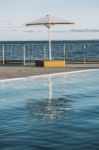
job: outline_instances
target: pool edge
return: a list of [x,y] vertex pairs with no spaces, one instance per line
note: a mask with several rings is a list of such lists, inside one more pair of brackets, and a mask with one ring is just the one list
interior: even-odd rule
[[37,78],[49,76],[52,76],[64,74],[72,74],[76,73],[85,72],[97,70],[99,69],[83,69],[85,70],[81,70],[71,71],[65,72],[53,73],[40,75],[37,75],[24,77],[13,78],[7,79],[0,79],[0,82],[4,82],[13,81],[21,80],[25,80],[29,78]]

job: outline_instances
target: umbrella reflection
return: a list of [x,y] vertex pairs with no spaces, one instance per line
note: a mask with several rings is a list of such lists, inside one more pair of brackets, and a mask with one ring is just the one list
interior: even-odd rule
[[42,99],[38,100],[34,99],[28,99],[27,102],[26,107],[28,111],[29,117],[34,118],[32,119],[45,120],[43,119],[52,120],[58,118],[68,116],[71,112],[72,114],[73,108],[73,102],[70,95],[67,95],[56,98],[53,98],[54,93],[53,92],[53,85],[51,80],[51,76],[49,76],[48,79],[48,98],[46,99]]

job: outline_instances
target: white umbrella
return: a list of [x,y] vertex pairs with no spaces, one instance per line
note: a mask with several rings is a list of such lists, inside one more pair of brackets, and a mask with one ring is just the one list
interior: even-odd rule
[[49,30],[49,59],[51,60],[52,59],[51,56],[51,27],[56,24],[61,24],[59,25],[66,24],[75,24],[72,22],[70,22],[60,18],[51,16],[50,15],[46,15],[46,16],[40,19],[38,19],[32,22],[26,24],[26,26],[37,25],[45,25]]

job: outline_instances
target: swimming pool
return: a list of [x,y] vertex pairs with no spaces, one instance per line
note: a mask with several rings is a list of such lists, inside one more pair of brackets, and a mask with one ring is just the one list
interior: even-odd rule
[[88,150],[99,149],[99,69],[95,70],[91,70],[72,73],[52,75],[43,76],[39,77],[29,77],[21,79],[12,80],[0,81],[0,150],[16,150],[20,149],[29,150],[61,150],[59,149],[66,150],[72,150],[70,149],[76,150],[80,149],[81,150]]

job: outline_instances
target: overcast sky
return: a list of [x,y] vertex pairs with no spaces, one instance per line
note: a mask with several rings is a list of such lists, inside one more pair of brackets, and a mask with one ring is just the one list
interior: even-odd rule
[[0,40],[46,40],[48,37],[46,28],[41,26],[37,27],[25,27],[25,23],[29,22],[42,17],[48,14],[52,15],[53,16],[61,17],[61,18],[75,22],[75,25],[71,26],[63,26],[57,25],[59,26],[54,26],[52,30],[52,39],[55,40],[66,40],[79,39],[77,40],[84,39],[98,39],[99,37],[99,0],[0,0]]

